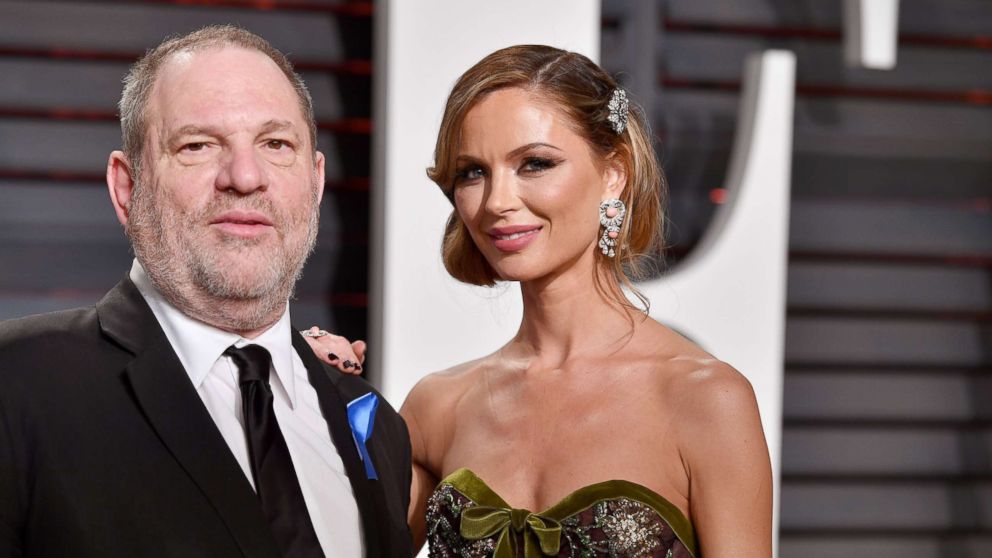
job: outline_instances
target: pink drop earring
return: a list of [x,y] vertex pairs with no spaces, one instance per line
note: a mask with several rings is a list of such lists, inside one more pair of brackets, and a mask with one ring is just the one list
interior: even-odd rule
[[602,202],[599,208],[600,224],[604,229],[598,245],[603,254],[611,258],[615,257],[615,248],[626,213],[626,208],[624,203],[618,199],[609,199]]

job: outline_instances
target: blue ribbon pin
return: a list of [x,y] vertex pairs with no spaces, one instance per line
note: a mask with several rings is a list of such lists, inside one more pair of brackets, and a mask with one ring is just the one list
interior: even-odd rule
[[372,434],[379,400],[374,393],[370,392],[353,400],[347,404],[347,412],[349,424],[368,479],[374,480],[378,478],[367,447],[367,443]]

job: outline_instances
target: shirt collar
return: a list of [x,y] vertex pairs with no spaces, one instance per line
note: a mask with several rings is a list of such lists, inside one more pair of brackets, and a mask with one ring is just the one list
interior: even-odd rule
[[296,400],[295,379],[293,364],[292,329],[289,314],[289,305],[276,323],[254,339],[247,339],[235,333],[224,331],[194,319],[186,315],[164,298],[154,285],[136,258],[128,275],[145,299],[177,354],[194,387],[198,390],[214,365],[228,347],[234,345],[240,348],[250,344],[257,344],[269,351],[276,376],[285,390],[290,406],[295,407]]

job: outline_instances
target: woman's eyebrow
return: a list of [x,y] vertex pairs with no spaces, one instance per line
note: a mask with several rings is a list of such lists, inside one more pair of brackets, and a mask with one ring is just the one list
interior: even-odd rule
[[[533,142],[528,144],[518,147],[507,154],[507,158],[512,159],[532,149],[542,147],[549,148],[558,151],[563,151],[563,150],[551,144],[540,142]],[[467,154],[460,154],[455,159],[456,162],[479,162],[481,158]]]
[[471,162],[476,163],[481,162],[479,158],[472,155],[460,154],[455,158],[455,162]]
[[553,149],[557,151],[562,151],[561,149],[553,145],[541,142],[533,142],[522,146],[515,149],[508,154],[511,158],[519,155],[534,148],[541,147],[545,147]]

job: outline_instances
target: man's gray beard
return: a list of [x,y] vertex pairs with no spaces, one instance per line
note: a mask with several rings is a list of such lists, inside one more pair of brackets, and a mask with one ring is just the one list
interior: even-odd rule
[[251,239],[229,238],[213,248],[197,244],[196,226],[205,223],[208,215],[215,215],[229,209],[255,209],[263,212],[282,226],[279,233],[304,224],[288,222],[288,217],[274,213],[270,204],[256,195],[244,197],[231,193],[217,194],[222,197],[197,214],[177,214],[156,202],[152,186],[135,184],[126,229],[136,256],[154,285],[163,297],[187,315],[230,331],[252,331],[270,324],[274,316],[292,295],[305,263],[315,246],[319,220],[319,208],[316,185],[312,190],[311,201],[313,208],[306,223],[307,233],[303,244],[296,249],[292,246],[284,248],[273,254],[266,255],[256,281],[246,283],[230,270],[231,263],[222,261],[223,251],[232,252],[249,249],[256,242]]

